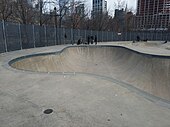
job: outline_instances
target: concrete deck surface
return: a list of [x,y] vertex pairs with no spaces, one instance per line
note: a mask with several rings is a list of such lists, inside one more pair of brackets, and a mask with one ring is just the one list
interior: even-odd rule
[[[8,65],[9,61],[18,57],[28,55],[47,52],[55,52],[67,47],[65,46],[54,46],[52,47],[48,47],[18,51],[0,54],[0,126],[5,127],[115,127],[166,127],[170,127],[170,120],[169,122],[170,115],[169,100],[165,98],[167,102],[164,101],[144,92],[133,87],[128,86],[128,80],[122,80],[112,73],[110,78],[106,72],[105,75],[101,75],[94,69],[97,73],[91,73],[94,71],[89,69],[89,73],[46,73],[26,71],[18,70],[14,69]],[[129,42],[117,43],[105,43],[104,45],[122,45],[137,51],[147,53],[158,55],[170,56],[170,52],[167,46],[160,46],[140,44],[133,44]],[[54,112],[48,115],[43,113],[44,110],[50,108],[54,110]],[[170,65],[168,58],[163,62],[158,63],[166,63],[166,65]],[[169,70],[166,72],[167,76],[166,86],[169,82],[168,78],[169,74]],[[100,70],[107,72],[109,68],[106,70]],[[134,60],[137,56],[133,56]],[[81,61],[84,59],[76,59]],[[67,53],[70,54],[70,49]],[[80,49],[76,50],[80,52]],[[122,57],[126,59],[126,56]],[[139,75],[135,73],[134,75]]]

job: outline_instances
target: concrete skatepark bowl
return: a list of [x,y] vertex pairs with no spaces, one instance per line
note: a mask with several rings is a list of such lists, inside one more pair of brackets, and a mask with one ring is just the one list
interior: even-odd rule
[[[147,54],[124,46],[110,45],[100,45],[98,46],[87,46],[49,47],[45,49],[41,48],[37,49],[19,51],[9,54],[2,55],[1,65],[0,96],[1,108],[0,113],[5,115],[5,117],[0,114],[0,121],[3,126],[27,126],[25,127],[40,126],[46,127],[50,126],[95,127],[113,126],[120,127],[153,127],[157,126],[162,127],[170,127],[169,117],[170,119],[170,55]],[[49,108],[53,109],[53,113],[50,115],[43,114],[43,111]],[[8,80],[3,78],[8,75]]]
[[58,53],[50,53],[34,55],[19,58],[14,60],[9,63],[14,68],[18,69],[23,70],[38,72],[58,72],[63,73],[61,72],[76,73],[74,72],[88,73],[107,77],[117,79],[124,82],[128,83],[138,88],[151,94],[166,100],[170,101],[170,57],[143,54],[126,48],[115,46],[94,46],[92,47],[81,46],[77,47],[69,47],[65,49]]

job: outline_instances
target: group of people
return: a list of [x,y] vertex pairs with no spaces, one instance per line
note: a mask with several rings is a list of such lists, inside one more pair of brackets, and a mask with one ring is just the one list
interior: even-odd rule
[[94,36],[88,36],[87,39],[87,43],[83,43],[81,37],[79,40],[78,38],[77,45],[83,44],[81,43],[85,44],[89,44],[87,45],[93,44],[97,45],[97,36],[96,35]]
[[94,44],[97,45],[97,36],[96,35],[94,36],[88,36],[87,38],[87,42],[88,46],[90,44],[96,43]]

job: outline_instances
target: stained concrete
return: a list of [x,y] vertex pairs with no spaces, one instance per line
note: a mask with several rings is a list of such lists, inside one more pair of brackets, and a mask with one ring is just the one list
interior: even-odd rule
[[[102,73],[106,75],[101,75],[101,73],[92,73],[93,71],[89,69],[89,74],[85,73],[62,73],[47,73],[18,70],[8,66],[8,62],[11,60],[22,56],[47,52],[53,52],[60,51],[67,46],[55,46],[53,47],[48,47],[18,51],[2,54],[0,56],[0,122],[2,127],[52,127],[91,127],[114,127],[112,126],[121,127],[170,127],[170,108],[166,105],[161,105],[161,100],[154,101],[154,96],[151,100],[144,96],[146,92],[131,89],[125,81],[118,78],[114,78],[113,73],[110,78],[107,73]],[[54,112],[50,114],[44,114],[43,111],[49,108],[53,109]],[[133,49],[140,51],[141,47],[137,45],[135,46],[129,43],[129,48],[134,47]],[[110,68],[106,68],[103,72],[110,71]],[[85,60],[83,59],[78,59],[73,62],[75,62]],[[122,70],[128,66],[122,66]],[[81,49],[80,55],[84,50]],[[123,44],[127,47],[127,43]],[[113,42],[112,45],[116,45]],[[162,47],[160,50],[164,50]],[[137,57],[131,57],[136,59]],[[64,59],[68,61],[68,58]],[[116,65],[119,67],[122,65]],[[123,45],[119,43],[118,45]],[[79,48],[75,50],[79,50]]]

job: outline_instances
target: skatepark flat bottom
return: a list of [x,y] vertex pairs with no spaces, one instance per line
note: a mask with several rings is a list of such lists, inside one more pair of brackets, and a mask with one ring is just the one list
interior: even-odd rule
[[[109,46],[105,44],[105,46],[81,46],[77,47],[57,46],[25,50],[6,53],[0,55],[0,122],[2,127],[40,127],[81,127],[136,127],[170,127],[170,119],[169,98],[169,86],[170,82],[169,78],[170,74],[170,60],[168,56],[151,55],[145,54],[142,52],[132,51],[131,48],[116,46]],[[45,109],[52,109],[53,112],[49,114],[44,114]],[[167,100],[166,104],[161,100]],[[9,62],[11,66],[8,65]]]

